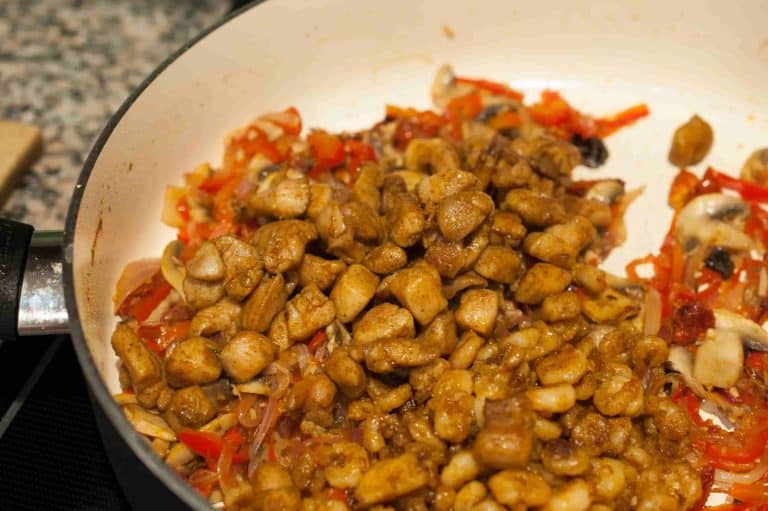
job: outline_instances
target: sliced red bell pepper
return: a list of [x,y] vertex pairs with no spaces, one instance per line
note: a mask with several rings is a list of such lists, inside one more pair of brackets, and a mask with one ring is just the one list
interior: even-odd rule
[[520,92],[511,88],[504,84],[483,79],[475,79],[457,76],[455,79],[456,83],[472,85],[473,86],[486,91],[492,94],[504,96],[519,102],[522,102],[524,95]]
[[[231,437],[226,436],[234,428],[230,428],[223,438],[213,433],[194,430],[183,430],[178,433],[178,438],[182,442],[191,450],[196,454],[207,459],[218,459],[222,452],[224,446],[224,442],[230,442],[234,445],[237,442]],[[232,462],[237,463],[244,463],[248,461],[248,452],[237,451],[232,457]],[[243,441],[242,435],[239,436],[240,441],[237,447],[240,447]]]
[[557,91],[546,90],[541,93],[540,101],[528,107],[528,111],[531,117],[536,123],[549,127],[557,126],[568,122],[574,110],[560,95]]
[[163,278],[162,273],[158,271],[152,278],[150,282],[143,284],[125,298],[118,308],[118,313],[122,318],[132,317],[140,323],[144,322],[150,315],[155,308],[167,297],[171,290],[170,284]]
[[445,111],[446,119],[450,122],[451,130],[451,134],[454,138],[461,139],[461,125],[462,121],[473,119],[482,111],[482,100],[480,96],[476,91],[471,93],[451,99],[446,106]]
[[488,122],[489,126],[497,130],[511,129],[519,127],[522,125],[522,118],[515,112],[510,111],[501,114],[494,117]]
[[287,135],[296,136],[300,134],[302,127],[302,120],[298,110],[294,107],[290,107],[282,112],[267,113],[259,118],[273,123],[281,127]]
[[376,155],[373,146],[365,142],[354,140],[346,140],[344,143],[344,151],[347,157],[347,167],[353,181],[356,176],[362,163],[368,161],[376,161]]
[[315,163],[309,174],[310,177],[316,178],[344,162],[344,145],[339,137],[320,130],[316,130],[309,134],[307,138]]
[[768,187],[763,187],[753,183],[729,176],[710,167],[709,167],[703,176],[703,181],[711,181],[721,188],[725,188],[735,191],[741,195],[745,200],[757,202],[764,202],[768,201]]
[[596,119],[597,137],[602,138],[607,137],[621,128],[629,125],[644,117],[648,116],[650,112],[646,104],[637,104],[623,111],[608,117],[600,118]]
[[324,330],[320,330],[314,334],[309,343],[308,346],[309,351],[313,353],[321,344],[327,340],[327,336]]
[[746,359],[745,364],[747,367],[759,372],[765,371],[768,366],[768,353],[754,351],[749,353]]

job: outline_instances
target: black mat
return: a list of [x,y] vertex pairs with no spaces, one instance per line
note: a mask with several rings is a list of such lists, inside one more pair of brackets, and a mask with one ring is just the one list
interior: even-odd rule
[[[69,339],[64,338],[37,383],[26,398],[0,440],[0,511],[46,511],[71,510],[129,511],[105,453],[96,426],[86,388]],[[0,404],[8,404],[9,389],[20,387],[19,381],[27,381],[17,376],[33,374],[29,367],[30,361],[39,360],[51,339],[23,339],[26,347],[3,345],[0,349]]]

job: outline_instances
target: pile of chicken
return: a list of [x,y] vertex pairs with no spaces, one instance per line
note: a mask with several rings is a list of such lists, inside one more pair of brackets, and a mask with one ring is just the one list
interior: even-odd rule
[[[621,239],[621,214],[627,195],[620,181],[571,182],[571,170],[581,162],[580,149],[532,117],[519,100],[483,82],[460,84],[453,78],[454,92],[441,104],[479,92],[483,110],[445,123],[428,137],[414,120],[403,143],[403,117],[391,116],[367,131],[339,136],[374,147],[375,157],[359,164],[353,174],[317,168],[305,140],[296,138],[290,158],[277,165],[260,165],[250,174],[253,184],[235,204],[239,222],[259,226],[209,238],[182,258],[182,243],[168,245],[159,277],[175,288],[145,323],[125,313],[112,338],[126,392],[117,396],[130,420],[174,469],[214,503],[229,510],[317,510],[374,509],[482,511],[538,509],[583,511],[692,509],[701,498],[700,459],[689,443],[689,416],[670,399],[664,368],[669,346],[659,337],[644,334],[644,289],[604,273],[594,265]],[[159,350],[141,337],[148,322],[176,321],[187,314],[189,330]],[[492,124],[508,112],[518,116],[517,126]]]

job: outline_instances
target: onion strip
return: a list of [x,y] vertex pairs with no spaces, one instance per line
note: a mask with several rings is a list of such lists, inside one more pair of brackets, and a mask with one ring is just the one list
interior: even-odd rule
[[265,438],[272,426],[276,421],[278,413],[278,398],[270,397],[258,428],[256,432],[252,443],[249,449],[249,457],[250,461],[248,471],[249,478],[251,478],[258,467],[258,452]]

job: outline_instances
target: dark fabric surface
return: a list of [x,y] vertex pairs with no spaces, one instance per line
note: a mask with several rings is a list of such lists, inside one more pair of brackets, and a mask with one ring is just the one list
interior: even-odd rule
[[[72,510],[128,511],[128,507],[105,453],[95,422],[85,385],[71,343],[68,339],[62,344],[14,419],[0,440],[0,511],[44,511]],[[11,358],[5,346],[0,351],[0,358],[7,364]],[[9,376],[9,372],[0,373],[0,382]]]

